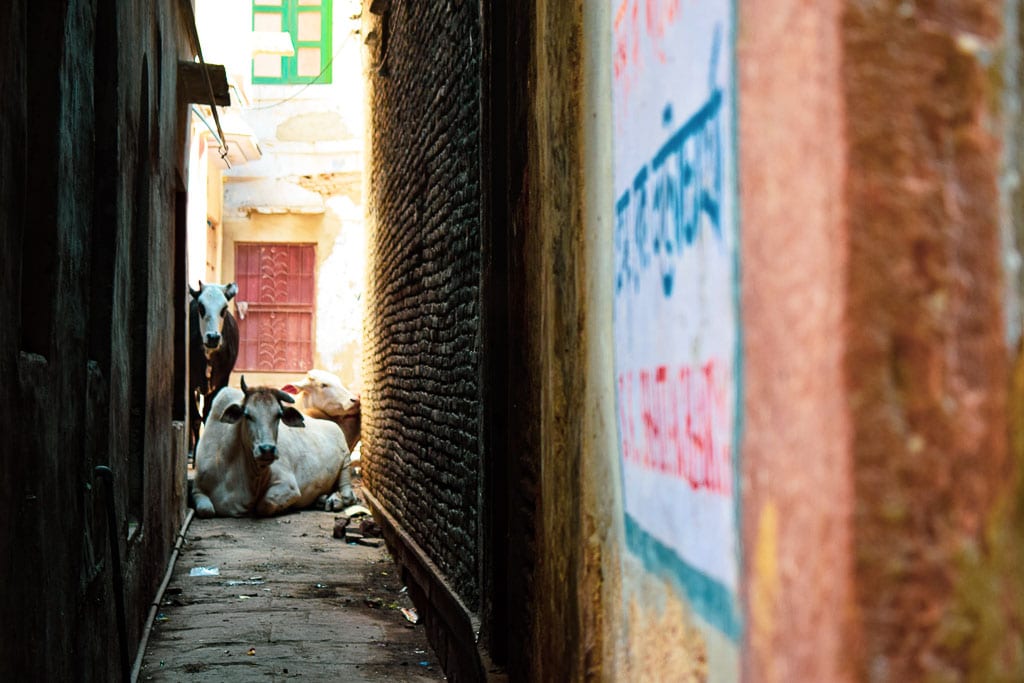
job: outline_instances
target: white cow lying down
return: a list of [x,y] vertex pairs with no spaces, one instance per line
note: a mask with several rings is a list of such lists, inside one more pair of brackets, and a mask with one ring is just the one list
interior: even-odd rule
[[288,384],[281,388],[284,392],[301,395],[300,405],[303,413],[313,417],[329,419],[337,423],[345,434],[349,449],[353,450],[361,437],[361,407],[360,398],[343,385],[339,377],[325,370],[313,369],[308,371],[306,377],[298,384]]
[[242,391],[232,387],[223,388],[214,400],[209,418],[195,450],[194,498],[197,515],[201,517],[223,516],[272,515],[294,507],[308,507],[322,495],[330,494],[324,509],[339,510],[357,502],[351,487],[350,453],[342,430],[332,421],[304,417],[294,407],[282,405],[282,401],[290,403],[295,399],[280,390],[267,387],[247,388],[242,377]]

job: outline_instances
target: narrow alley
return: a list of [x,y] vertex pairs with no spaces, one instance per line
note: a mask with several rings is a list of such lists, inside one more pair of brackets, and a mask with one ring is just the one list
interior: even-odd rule
[[1024,0],[0,0],[0,682],[445,681],[456,683],[1022,683],[1024,670]]
[[414,607],[381,540],[369,534],[360,538],[360,521],[371,517],[351,517],[347,539],[333,536],[339,514],[306,509],[275,518],[193,518],[155,617],[138,677],[142,681],[234,681],[335,680],[355,683],[387,681],[427,683],[444,679]]

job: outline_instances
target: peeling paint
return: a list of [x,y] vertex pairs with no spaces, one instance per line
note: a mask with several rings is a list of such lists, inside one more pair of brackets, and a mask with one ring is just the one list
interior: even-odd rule
[[709,680],[707,643],[701,631],[693,622],[678,600],[670,598],[671,590],[665,583],[653,591],[664,596],[654,608],[634,597],[628,602],[627,619],[631,645],[627,654],[624,680],[637,681],[660,681],[671,680],[683,683],[695,683]]

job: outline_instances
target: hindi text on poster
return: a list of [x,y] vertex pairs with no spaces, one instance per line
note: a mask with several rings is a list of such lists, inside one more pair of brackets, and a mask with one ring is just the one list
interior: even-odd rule
[[734,640],[739,637],[735,462],[738,435],[735,416],[739,399],[739,325],[732,87],[732,44],[723,45],[723,36],[732,36],[732,4],[721,0],[613,0],[614,234],[614,347],[618,430],[628,548],[652,571],[668,576],[681,585],[692,607],[709,623]]

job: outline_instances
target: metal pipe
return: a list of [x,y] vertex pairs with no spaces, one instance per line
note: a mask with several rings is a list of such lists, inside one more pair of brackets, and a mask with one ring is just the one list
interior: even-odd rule
[[190,30],[190,38],[203,71],[207,85],[211,110],[220,139],[221,158],[230,169],[230,163],[227,158],[229,153],[228,144],[221,127],[213,88],[208,69],[203,56],[193,7],[191,0],[182,0],[182,5],[185,9],[188,26]]
[[109,466],[102,465],[94,467],[94,476],[98,477],[107,482],[107,506],[108,534],[111,557],[113,585],[116,613],[122,674],[122,680],[129,683],[131,679],[128,654],[128,643],[124,594],[124,584],[121,566],[120,555],[119,534],[114,493],[114,484],[113,473]]
[[211,133],[217,142],[219,146],[223,144],[219,137],[217,132],[213,126],[209,122],[195,105],[191,105],[191,112],[200,119],[200,120]]
[[167,568],[163,580],[151,605],[130,677],[130,683],[135,683],[140,673],[146,647],[151,630],[165,591],[170,582],[175,564],[186,533],[196,511],[189,509],[185,519],[178,533],[176,542],[172,553],[169,559]]

